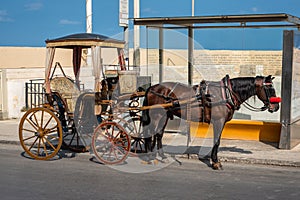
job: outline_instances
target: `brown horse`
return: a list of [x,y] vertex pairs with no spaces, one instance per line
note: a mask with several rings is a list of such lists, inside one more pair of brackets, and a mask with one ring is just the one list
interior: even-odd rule
[[[169,119],[173,119],[174,115],[185,120],[199,122],[212,123],[214,135],[213,144],[211,153],[212,169],[223,169],[217,155],[221,136],[225,123],[231,120],[235,110],[238,110],[243,103],[249,98],[256,95],[262,101],[264,106],[258,110],[262,111],[267,110],[270,112],[276,112],[279,108],[280,98],[276,96],[272,81],[275,78],[270,75],[266,77],[261,76],[251,77],[242,77],[230,79],[228,75],[218,82],[202,81],[199,85],[189,86],[175,82],[167,82],[154,85],[148,88],[145,95],[143,106],[162,105],[161,109],[149,109],[143,111],[142,116],[142,123],[144,128],[143,133],[145,137],[146,147],[147,152],[152,152],[157,141],[157,149],[159,154],[162,158],[166,158],[163,152],[162,145],[162,139],[165,128]],[[172,106],[162,106],[168,104]]]

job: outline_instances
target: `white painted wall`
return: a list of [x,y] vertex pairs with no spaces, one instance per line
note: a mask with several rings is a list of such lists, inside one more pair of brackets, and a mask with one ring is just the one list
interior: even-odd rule
[[[44,79],[44,75],[45,71],[43,68],[27,68],[25,69],[6,69],[7,95],[4,95],[7,100],[7,106],[6,110],[8,111],[8,118],[18,118],[22,117],[23,113],[22,114],[21,109],[25,107],[25,83],[33,79]],[[81,80],[85,85],[85,89],[93,89],[94,85],[94,79],[91,71],[90,70],[91,68],[88,69],[82,68],[81,75]],[[72,78],[73,71],[71,67],[67,67],[69,68],[64,68],[64,72]],[[60,70],[57,70],[57,75],[61,75]]]

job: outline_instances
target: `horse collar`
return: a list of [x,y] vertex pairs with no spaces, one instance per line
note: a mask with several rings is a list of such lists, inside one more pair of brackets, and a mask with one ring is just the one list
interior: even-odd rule
[[230,80],[229,75],[226,75],[221,81],[221,87],[223,100],[226,101],[226,106],[231,109],[238,110],[239,108],[238,104],[237,106],[238,101],[235,95],[233,94],[232,87]]

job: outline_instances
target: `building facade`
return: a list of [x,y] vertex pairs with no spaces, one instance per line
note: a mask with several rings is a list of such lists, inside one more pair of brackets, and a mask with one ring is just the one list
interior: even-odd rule
[[[25,105],[25,83],[35,79],[44,79],[45,75],[45,69],[46,49],[43,47],[0,47],[0,119],[15,118],[19,118],[23,115],[22,111]],[[269,75],[281,76],[282,60],[282,51],[249,51],[245,50],[241,51],[235,50],[194,50],[194,65],[193,82],[197,82],[203,79],[209,80],[213,79],[218,80],[222,77],[228,74],[232,77],[242,76]],[[186,82],[187,78],[187,51],[176,49],[165,49],[163,54],[164,80]],[[144,75],[151,76],[153,84],[158,81],[158,61],[159,53],[158,49],[140,49],[140,72]],[[57,49],[55,56],[54,63],[58,62],[65,67],[67,71],[72,71],[72,52],[64,49]],[[117,59],[108,51],[102,55],[112,63],[117,63]],[[87,60],[87,56],[82,56],[82,67],[88,67]],[[130,50],[129,63],[132,63],[133,57],[133,50]],[[89,73],[83,73],[83,76],[89,76]]]

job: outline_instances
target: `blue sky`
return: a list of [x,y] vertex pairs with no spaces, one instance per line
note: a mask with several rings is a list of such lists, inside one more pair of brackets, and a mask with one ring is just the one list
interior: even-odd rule
[[[45,46],[45,40],[54,38],[74,33],[85,32],[85,0],[1,0],[0,9],[0,46]],[[244,29],[212,30],[195,30],[195,39],[204,49],[281,49],[282,45],[282,29]],[[195,0],[195,16],[212,15],[228,15],[251,14],[274,13],[287,13],[295,16],[300,17],[300,0]],[[109,36],[113,36],[122,32],[123,28],[118,25],[119,0],[93,0],[93,32]],[[141,17],[187,16],[191,16],[191,0],[140,0]],[[129,15],[133,18],[133,0],[129,0],[129,4],[130,10]],[[170,41],[169,48],[180,48],[180,42],[173,43]],[[182,35],[187,31],[181,31]]]

